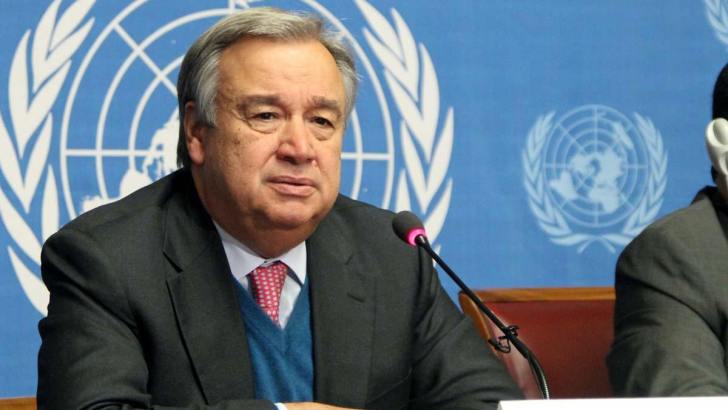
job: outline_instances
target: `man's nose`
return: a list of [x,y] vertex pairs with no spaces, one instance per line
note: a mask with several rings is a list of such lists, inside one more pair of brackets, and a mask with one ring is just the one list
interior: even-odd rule
[[308,162],[315,158],[315,152],[312,145],[313,137],[307,127],[304,119],[294,117],[287,121],[280,135],[281,142],[278,148],[278,155],[280,159],[296,164]]

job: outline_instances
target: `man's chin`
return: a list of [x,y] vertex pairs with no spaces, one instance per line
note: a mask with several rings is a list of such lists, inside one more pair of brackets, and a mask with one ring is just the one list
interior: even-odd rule
[[300,230],[304,231],[308,230],[312,232],[333,206],[333,200],[330,204],[326,204],[321,198],[308,198],[305,200],[291,199],[284,201],[278,201],[266,207],[260,207],[261,213],[258,220],[261,223],[266,224],[273,229],[289,231]]
[[269,215],[269,220],[275,229],[286,230],[304,229],[307,227],[315,227],[321,219],[319,215],[309,210],[301,211],[297,211],[294,209],[288,209]]

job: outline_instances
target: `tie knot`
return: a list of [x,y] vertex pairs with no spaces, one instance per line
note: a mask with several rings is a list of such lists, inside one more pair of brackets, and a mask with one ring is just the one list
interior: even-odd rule
[[279,305],[281,292],[288,272],[288,267],[282,262],[276,261],[271,264],[257,267],[250,275],[250,285],[251,293],[256,302],[261,308],[271,319],[274,323],[279,324]]

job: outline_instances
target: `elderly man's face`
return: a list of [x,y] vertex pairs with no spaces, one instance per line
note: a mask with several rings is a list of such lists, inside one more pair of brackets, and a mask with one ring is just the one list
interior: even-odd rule
[[219,64],[216,128],[197,126],[198,140],[187,138],[192,162],[199,172],[198,188],[204,203],[214,218],[225,225],[253,226],[257,229],[294,229],[306,225],[316,225],[331,208],[338,193],[340,181],[340,158],[345,119],[345,93],[342,78],[330,53],[318,41],[287,42],[258,39],[247,39],[234,44],[223,51]]

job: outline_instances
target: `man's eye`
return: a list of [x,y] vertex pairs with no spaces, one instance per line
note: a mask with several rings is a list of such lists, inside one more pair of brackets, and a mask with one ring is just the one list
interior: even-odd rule
[[273,111],[262,111],[258,112],[251,112],[246,115],[246,122],[249,127],[260,132],[268,133],[276,130],[280,126],[282,117],[281,114]]
[[314,116],[313,121],[316,125],[327,127],[332,127],[333,125],[333,123],[326,118],[322,117],[315,117]]
[[254,119],[263,120],[272,120],[276,118],[275,114],[271,112],[261,112],[263,113],[258,113],[253,116]]

